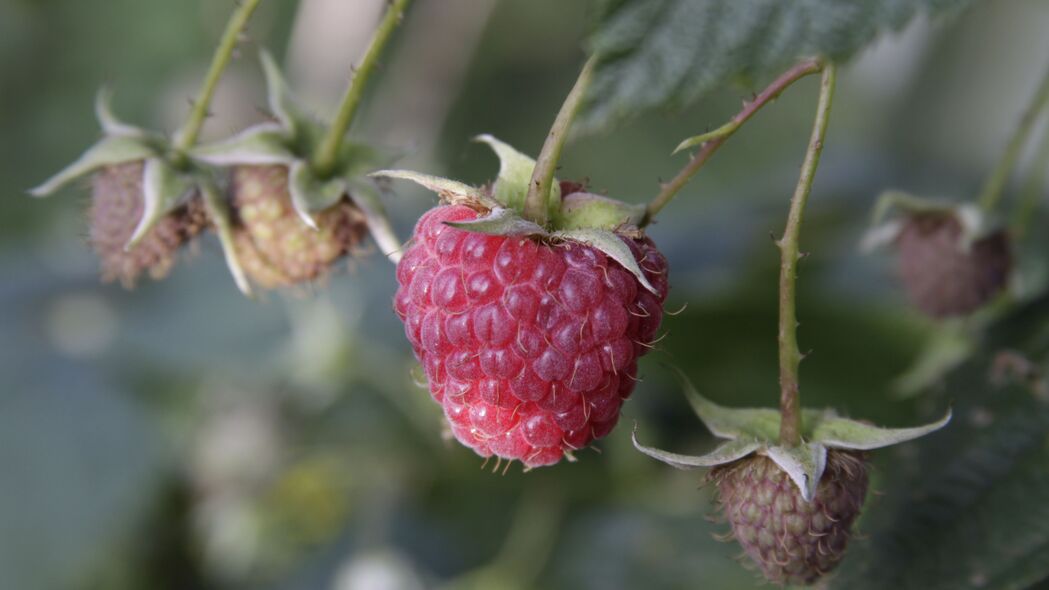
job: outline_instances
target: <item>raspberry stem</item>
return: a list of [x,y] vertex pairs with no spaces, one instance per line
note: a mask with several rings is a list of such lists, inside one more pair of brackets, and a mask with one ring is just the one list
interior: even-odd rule
[[647,207],[645,215],[640,224],[643,227],[652,221],[655,215],[665,207],[703,166],[728,138],[736,132],[740,127],[763,107],[773,101],[793,83],[804,77],[822,71],[822,62],[817,59],[808,59],[797,64],[782,74],[751,101],[746,103],[741,111],[727,123],[715,130],[687,140],[678,146],[675,152],[696,145],[702,145],[701,149],[692,156],[684,168],[669,182],[662,184],[660,192]]
[[551,206],[550,195],[553,179],[568,132],[573,120],[581,105],[592,77],[593,70],[597,60],[596,56],[591,56],[584,65],[573,87],[567,96],[554,121],[537,159],[530,181],[524,204],[523,216],[542,226],[546,224],[548,210]]
[[358,108],[369,79],[374,71],[380,56],[392,35],[393,31],[401,21],[411,0],[392,0],[386,12],[376,30],[359,65],[352,69],[351,77],[334,118],[314,156],[313,164],[314,172],[322,178],[327,177],[332,171],[337,163],[340,147]]
[[1015,212],[1010,230],[1016,240],[1022,239],[1026,234],[1028,226],[1037,208],[1038,202],[1045,191],[1047,173],[1049,173],[1049,128],[1044,133],[1036,152],[1031,162],[1027,177],[1020,190],[1019,202]]
[[786,226],[783,236],[777,243],[781,252],[781,266],[779,288],[779,327],[778,334],[781,396],[780,401],[781,422],[780,429],[780,444],[786,446],[796,446],[801,443],[801,415],[798,370],[802,356],[799,351],[797,341],[796,292],[797,264],[801,256],[799,252],[799,238],[804,209],[810,193],[823,148],[834,92],[836,74],[834,64],[820,64],[822,71],[819,99],[809,144],[795,191],[792,198]]
[[1021,116],[1020,120],[1002,156],[988,177],[977,200],[980,206],[984,211],[989,212],[993,210],[1001,198],[1005,187],[1017,162],[1021,155],[1022,150],[1038,116],[1049,103],[1049,68],[1047,68],[1039,85],[1029,104]]
[[187,158],[186,153],[195,143],[208,115],[208,110],[222,74],[229,62],[241,34],[261,0],[242,0],[232,14],[215,52],[208,71],[195,100],[189,117],[177,134],[174,143],[174,157],[177,164],[184,164]]

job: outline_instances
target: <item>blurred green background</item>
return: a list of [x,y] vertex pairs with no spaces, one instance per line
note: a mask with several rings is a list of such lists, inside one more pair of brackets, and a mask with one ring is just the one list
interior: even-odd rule
[[[77,186],[43,202],[23,192],[64,165],[98,137],[91,101],[100,84],[113,86],[118,113],[136,123],[170,131],[180,123],[233,3],[227,0],[0,0],[0,307],[0,588],[13,590],[242,588],[366,590],[433,588],[752,588],[758,580],[733,559],[739,548],[711,537],[727,527],[707,520],[713,506],[701,472],[677,472],[632,450],[629,431],[636,420],[644,442],[686,453],[712,445],[663,364],[680,365],[704,394],[723,403],[772,405],[777,398],[776,301],[778,253],[768,236],[781,230],[812,120],[816,81],[801,82],[730,141],[649,232],[670,259],[672,291],[659,350],[642,361],[643,381],[623,411],[621,426],[578,460],[524,474],[517,465],[495,475],[471,452],[442,438],[441,411],[414,381],[419,374],[391,305],[394,269],[379,256],[354,261],[319,286],[251,301],[238,295],[212,236],[203,239],[166,280],[128,291],[98,282],[83,223],[87,194]],[[803,401],[888,425],[909,425],[942,411],[954,394],[896,397],[893,385],[938,330],[904,305],[886,255],[864,255],[857,247],[876,196],[886,187],[957,199],[973,194],[998,155],[1049,56],[1049,4],[1041,0],[984,1],[951,22],[919,22],[875,45],[843,71],[827,145],[805,224],[800,292],[801,346],[813,352],[802,366]],[[488,132],[534,155],[580,65],[588,15],[585,3],[550,0],[417,0],[382,66],[353,134],[411,151],[401,166],[479,183],[494,175],[496,160],[470,137]],[[329,112],[384,3],[379,0],[271,0],[263,4],[221,89],[206,136],[222,138],[261,118],[265,101],[256,53],[262,45],[284,58],[290,80],[317,113]],[[688,110],[650,114],[613,131],[568,144],[560,173],[627,200],[644,201],[686,161],[668,154],[679,140],[727,120],[752,88],[727,88]],[[435,198],[400,182],[387,202],[402,237]],[[915,454],[910,445],[877,455],[873,489],[886,490],[897,460]],[[1045,276],[1045,249],[1023,262],[1021,292],[1038,294]],[[1046,237],[1044,209],[1033,233]],[[958,422],[972,422],[964,404]],[[861,538],[852,553],[870,550]]]

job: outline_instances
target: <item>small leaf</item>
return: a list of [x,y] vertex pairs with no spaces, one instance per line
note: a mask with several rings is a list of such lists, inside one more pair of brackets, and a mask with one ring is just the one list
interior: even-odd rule
[[122,136],[141,139],[150,136],[149,132],[139,127],[128,124],[118,119],[113,113],[111,107],[111,102],[113,94],[112,89],[108,87],[102,87],[96,95],[95,106],[96,117],[105,134],[109,136]]
[[642,286],[654,293],[658,292],[650,283],[635,259],[632,252],[619,236],[612,232],[607,230],[592,228],[581,228],[552,232],[552,236],[583,243],[598,249],[617,262],[636,277]]
[[793,447],[772,446],[766,449],[767,456],[785,471],[798,487],[803,499],[807,502],[811,502],[815,496],[818,486],[826,465],[827,448],[823,445],[818,443],[804,443]]
[[75,161],[40,185],[30,190],[30,194],[36,197],[47,196],[74,179],[108,165],[114,165],[126,162],[145,159],[155,154],[155,149],[141,139],[123,136],[105,136],[90,148]]
[[629,204],[599,195],[582,192],[576,192],[562,198],[560,209],[554,218],[556,227],[564,229],[598,228],[612,230],[627,226],[636,226],[645,214],[645,206]]
[[734,119],[714,130],[705,133],[690,137],[680,142],[671,154],[673,155],[683,150],[703,144],[712,140],[730,135],[736,131],[740,126],[741,122]]
[[264,70],[267,86],[269,109],[293,138],[299,131],[299,121],[302,116],[283,76],[278,65],[268,51],[262,50],[259,55]]
[[[535,160],[489,134],[476,136],[475,141],[487,144],[496,154],[500,161],[500,167],[498,175],[493,187],[493,197],[503,205],[519,211],[523,210],[531,178],[536,164]],[[555,178],[551,190],[559,192],[560,188]]]
[[177,171],[162,158],[154,157],[146,160],[143,175],[143,210],[141,219],[124,249],[129,249],[136,245],[162,217],[183,203],[193,192],[194,184],[191,180]]
[[408,180],[420,185],[438,194],[443,201],[452,204],[481,205],[489,209],[493,209],[499,206],[498,202],[485,194],[483,190],[454,180],[424,174],[406,170],[380,170],[371,173],[367,176],[376,177],[383,177]]
[[548,234],[542,227],[531,221],[523,218],[514,210],[500,207],[496,207],[488,214],[470,221],[444,222],[448,225],[466,231],[491,235],[510,236],[528,236],[537,235],[544,236]]
[[207,163],[220,166],[245,165],[290,165],[296,158],[288,146],[287,132],[277,123],[264,123],[250,127],[227,139],[214,143],[195,147],[191,152],[192,157]]
[[296,160],[291,166],[289,172],[289,191],[293,206],[298,214],[305,224],[314,229],[318,229],[317,225],[312,213],[326,209],[334,204],[346,194],[346,180],[340,177],[334,177],[328,180],[321,180],[314,174],[308,162],[301,160]]
[[756,451],[761,445],[753,440],[734,440],[723,443],[707,454],[698,456],[681,455],[642,445],[637,440],[635,427],[632,437],[635,448],[645,454],[676,468],[686,470],[703,467],[712,467],[732,462],[742,458]]
[[351,198],[364,215],[371,234],[383,254],[395,264],[399,262],[402,255],[403,244],[396,235],[385,212],[377,189],[372,185],[366,182],[348,180]]
[[234,242],[232,222],[228,204],[218,189],[210,179],[204,179],[198,184],[208,215],[215,227],[220,241],[227,266],[239,290],[246,296],[252,296],[252,289],[237,254]]
[[892,429],[879,427],[844,418],[836,417],[823,420],[813,427],[813,440],[829,447],[859,450],[871,450],[916,439],[941,429],[949,423],[952,414],[949,409],[944,417],[932,423],[917,427]]

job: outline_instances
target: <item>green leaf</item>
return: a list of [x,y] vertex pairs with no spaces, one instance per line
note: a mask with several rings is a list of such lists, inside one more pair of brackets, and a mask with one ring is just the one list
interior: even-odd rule
[[297,160],[290,166],[289,173],[288,188],[293,206],[304,223],[313,229],[317,229],[317,225],[312,213],[326,209],[333,205],[347,193],[346,179],[339,177],[323,180],[316,176],[308,162],[301,160]]
[[540,226],[533,222],[523,218],[514,210],[497,206],[489,214],[469,221],[444,222],[448,225],[466,231],[492,235],[509,236],[526,236],[539,235],[544,236],[548,233]]
[[483,190],[454,180],[429,175],[406,170],[380,170],[371,173],[367,176],[401,179],[412,181],[438,194],[443,201],[452,204],[462,204],[471,205],[480,204],[491,210],[499,206],[498,202],[487,196]]
[[132,248],[146,235],[161,218],[180,205],[193,193],[195,187],[193,179],[181,174],[162,158],[154,157],[146,160],[143,175],[143,210],[141,218],[125,248]]
[[295,156],[288,147],[288,139],[285,129],[276,123],[264,123],[249,128],[229,138],[215,143],[197,146],[191,150],[191,157],[216,166],[249,165],[289,165],[295,160]]
[[74,179],[108,165],[114,165],[126,162],[145,159],[155,154],[154,148],[139,138],[123,136],[106,136],[90,148],[74,162],[35,188],[30,189],[29,193],[36,197],[43,197],[51,194]]
[[220,241],[227,266],[239,290],[245,295],[251,297],[252,289],[238,257],[234,243],[233,229],[228,202],[210,179],[205,179],[198,184],[208,215],[215,227]]
[[685,470],[703,467],[712,467],[729,463],[742,458],[754,452],[761,446],[758,442],[751,440],[732,440],[723,443],[709,453],[699,456],[692,456],[673,453],[642,445],[637,441],[636,428],[631,437],[636,450],[676,468]]
[[364,215],[371,234],[382,253],[395,264],[399,262],[402,254],[403,245],[390,224],[377,189],[368,182],[346,180],[349,186],[351,198]]
[[811,502],[814,497],[826,465],[827,448],[823,445],[818,443],[804,443],[793,447],[771,446],[766,449],[767,456],[786,472],[793,482],[797,485],[803,499],[807,502]]
[[551,236],[586,244],[601,251],[614,260],[635,276],[643,287],[654,293],[657,291],[650,283],[635,259],[630,249],[617,234],[610,231],[596,228],[581,228],[556,231],[551,233]]
[[872,450],[912,440],[924,436],[942,428],[948,424],[952,416],[949,410],[942,418],[929,424],[917,427],[905,428],[884,428],[840,417],[826,417],[812,427],[812,439],[829,447],[860,450]]
[[577,123],[582,130],[601,128],[648,109],[682,106],[698,99],[708,92],[736,80],[770,77],[802,57],[824,56],[836,61],[847,60],[873,41],[881,33],[898,30],[920,14],[936,14],[960,10],[973,0],[884,0],[878,1],[796,0],[605,0],[589,43],[591,51],[601,57],[588,95],[590,99]]

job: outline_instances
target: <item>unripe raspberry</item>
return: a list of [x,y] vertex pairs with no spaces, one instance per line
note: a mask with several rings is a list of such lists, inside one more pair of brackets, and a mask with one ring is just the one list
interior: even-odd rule
[[768,580],[778,584],[810,584],[836,566],[842,558],[851,534],[851,526],[860,512],[867,492],[868,478],[866,458],[859,452],[830,449],[827,455],[827,463],[814,497],[809,503],[804,500],[798,487],[783,469],[765,455],[753,455],[711,470],[710,477],[716,483],[721,510],[731,525],[733,535]]
[[622,401],[634,390],[638,358],[646,353],[659,328],[667,286],[667,262],[649,239],[623,238],[657,293],[648,292],[631,273],[597,249],[578,242],[546,243],[527,237],[487,235],[454,228],[443,223],[475,219],[479,214],[467,206],[437,206],[422,217],[397,271],[399,287],[393,307],[405,324],[405,332],[426,372],[432,397],[442,405],[455,438],[481,455],[522,461],[528,468],[556,463],[563,455],[607,434],[617,422]]
[[1012,263],[1008,235],[1002,230],[977,239],[970,244],[963,244],[963,227],[954,212],[915,212],[905,220],[896,239],[899,259],[899,271],[904,287],[911,302],[924,313],[937,318],[966,315],[978,309],[1006,287]]
[[335,260],[355,250],[368,232],[363,213],[346,198],[314,215],[317,229],[307,226],[295,211],[288,191],[287,167],[280,165],[257,166],[244,165],[235,167],[232,174],[233,203],[238,221],[235,238],[237,252],[246,273],[257,283],[266,288],[274,288],[314,280],[324,275]]
[[132,288],[141,274],[146,271],[154,280],[165,277],[175,263],[178,248],[201,231],[208,223],[205,209],[199,198],[193,197],[183,205],[164,216],[130,249],[124,249],[142,217],[144,208],[143,185],[143,165],[141,161],[103,167],[93,176],[93,192],[89,214],[90,220],[89,241],[101,260],[101,274],[104,281],[119,280],[124,287]]

